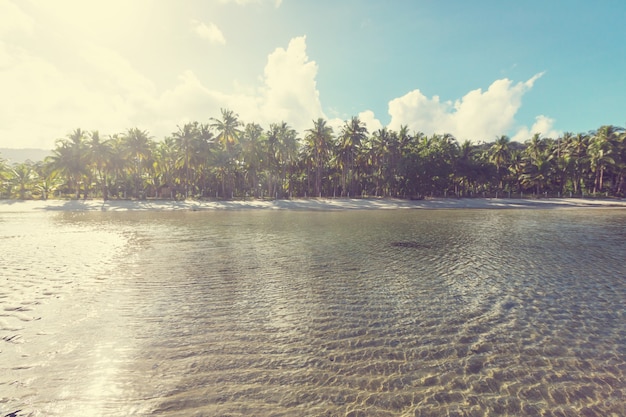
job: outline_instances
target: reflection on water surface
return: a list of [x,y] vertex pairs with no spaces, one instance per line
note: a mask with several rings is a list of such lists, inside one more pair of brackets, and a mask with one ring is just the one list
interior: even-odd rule
[[626,329],[623,255],[626,251],[626,213],[617,210],[537,211],[399,211],[349,212],[219,212],[3,214],[1,238],[3,284],[0,297],[0,415],[22,409],[18,415],[401,416],[625,415]]

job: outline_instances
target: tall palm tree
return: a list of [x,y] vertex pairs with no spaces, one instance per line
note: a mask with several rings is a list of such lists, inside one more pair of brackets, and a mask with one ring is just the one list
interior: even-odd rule
[[129,165],[132,173],[133,192],[134,196],[143,198],[145,189],[144,184],[144,175],[147,168],[147,162],[152,155],[152,151],[154,144],[151,137],[147,131],[135,127],[128,129],[122,139],[128,158]]
[[178,126],[178,130],[171,135],[177,148],[181,156],[180,161],[185,174],[184,185],[184,191],[185,199],[189,198],[189,191],[191,166],[190,162],[193,150],[197,147],[197,143],[200,139],[200,133],[197,122],[184,124],[182,128]]
[[119,193],[123,189],[125,194],[128,189],[132,189],[132,175],[134,168],[134,164],[129,164],[129,152],[125,140],[125,134],[121,133],[110,135],[107,140],[111,150],[110,158],[106,163],[108,173],[106,183],[107,192],[109,197],[114,196],[119,197]]
[[392,133],[385,127],[384,127],[374,132],[370,139],[370,162],[373,168],[373,174],[375,181],[375,195],[379,196],[380,194],[385,195],[388,193],[389,187],[387,172],[390,167],[389,159],[391,151]]
[[589,160],[587,156],[587,152],[589,136],[583,133],[579,133],[571,136],[567,135],[567,140],[564,140],[564,150],[566,157],[570,159],[572,166],[572,185],[574,194],[578,194],[582,179],[583,173]]
[[96,180],[101,191],[102,197],[104,200],[108,200],[108,192],[107,181],[109,165],[113,154],[112,144],[111,139],[103,140],[101,139],[98,131],[94,130],[89,135],[87,142],[87,159],[88,163],[94,171],[96,175]]
[[[76,198],[80,198],[81,184],[84,184],[84,177],[88,172],[86,144],[87,133],[78,127],[64,139],[57,139],[55,148],[49,160],[55,170],[64,175],[70,188],[74,188],[75,192]],[[85,184],[84,194],[86,198],[87,192],[87,185]]]
[[153,152],[153,165],[155,173],[155,185],[157,189],[157,195],[162,198],[166,197],[175,198],[175,190],[174,190],[176,175],[176,166],[178,151],[177,145],[172,137],[166,137],[162,142],[158,143]]
[[529,187],[535,187],[535,190],[538,196],[543,191],[551,177],[552,165],[552,154],[545,152],[534,156],[525,166],[524,172],[520,178],[522,185]]
[[510,149],[509,144],[510,140],[508,136],[504,135],[498,137],[494,143],[489,149],[490,155],[490,160],[496,167],[496,171],[498,178],[498,187],[501,191],[503,188],[503,177],[502,172],[506,169],[510,159]]
[[238,116],[231,110],[225,109],[221,109],[222,119],[211,118],[212,123],[209,125],[218,132],[216,139],[221,145],[223,150],[226,154],[221,156],[218,159],[223,168],[225,168],[223,157],[227,155],[228,159],[226,166],[228,167],[223,173],[225,176],[222,182],[224,194],[227,191],[225,186],[227,181],[230,194],[232,195],[234,184],[234,175],[237,163],[237,154],[240,136],[242,132],[239,128],[243,123],[239,121]]
[[[460,145],[458,158],[456,158],[454,172],[456,184],[460,187],[460,195],[466,195],[470,189],[475,189],[478,180],[480,167],[480,162],[478,159],[478,152],[476,146],[472,144],[468,139]],[[459,195],[459,190],[455,190],[455,194]]]
[[226,185],[227,179],[232,176],[233,168],[232,169],[233,161],[227,151],[219,148],[217,151],[211,153],[210,160],[211,169],[216,179],[221,185],[221,190],[223,198],[229,198],[229,194]]
[[265,173],[267,185],[267,191],[268,195],[273,196],[277,194],[278,182],[278,173],[280,169],[280,164],[281,130],[280,125],[276,123],[271,123],[267,132],[265,155],[266,162],[265,167],[266,168]]
[[292,185],[290,181],[286,188],[288,170],[290,174],[296,162],[298,153],[298,145],[297,132],[293,129],[284,121],[278,125],[278,141],[276,149],[276,160],[280,169],[279,177],[280,179],[280,188],[281,194],[288,193],[290,192]]
[[234,154],[235,147],[239,142],[239,138],[242,132],[239,128],[243,123],[239,121],[238,116],[231,110],[225,109],[221,109],[222,119],[211,118],[212,122],[210,126],[218,131],[217,139],[222,145],[224,150],[228,151],[231,155]]
[[531,159],[535,159],[539,158],[544,151],[546,147],[546,143],[541,137],[540,133],[535,133],[529,140],[525,142],[526,146],[525,151],[526,156]]
[[525,164],[525,156],[521,150],[512,150],[510,158],[510,163],[508,169],[512,179],[516,181],[516,190],[522,192],[522,175],[524,174]]
[[313,128],[307,130],[307,134],[305,137],[305,145],[310,151],[315,170],[315,177],[314,192],[315,196],[321,197],[322,193],[322,183],[323,171],[329,160],[333,142],[333,130],[323,118],[319,118],[313,122],[314,124]]
[[607,169],[611,169],[617,163],[613,156],[619,156],[617,152],[617,146],[619,142],[620,134],[623,129],[610,125],[604,125],[599,128],[591,138],[588,148],[588,154],[591,168],[594,173],[595,178],[593,192],[601,192],[604,187],[604,174]]
[[263,163],[267,153],[264,141],[264,132],[262,127],[255,123],[247,123],[245,127],[240,139],[242,151],[242,159],[247,170],[247,190],[258,197],[260,191],[258,188],[259,180],[259,176],[264,167]]
[[339,153],[341,161],[342,175],[342,194],[346,191],[351,195],[356,195],[355,184],[355,168],[357,155],[362,145],[367,138],[368,131],[365,125],[357,116],[353,116],[350,121],[345,122],[338,140]]
[[615,173],[614,188],[614,194],[622,196],[623,195],[626,178],[626,128],[618,128],[619,130],[616,136],[615,143],[615,164],[614,169]]

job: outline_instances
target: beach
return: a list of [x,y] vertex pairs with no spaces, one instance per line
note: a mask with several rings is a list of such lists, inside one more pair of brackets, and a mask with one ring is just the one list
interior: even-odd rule
[[518,199],[496,198],[454,199],[450,198],[440,199],[409,200],[397,199],[377,199],[322,198],[318,199],[260,200],[255,199],[223,201],[199,201],[147,200],[143,201],[129,200],[25,200],[0,200],[0,212],[59,211],[152,211],[189,210],[193,211],[210,210],[318,210],[324,211],[341,210],[440,209],[561,209],[584,208],[626,208],[626,199],[555,198],[537,199]]

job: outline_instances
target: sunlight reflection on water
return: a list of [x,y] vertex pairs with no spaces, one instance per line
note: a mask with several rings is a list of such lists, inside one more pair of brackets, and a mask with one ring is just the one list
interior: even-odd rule
[[[617,210],[537,211],[456,211],[452,211],[107,213],[29,215],[27,230],[20,215],[2,217],[2,251],[11,255],[0,262],[11,284],[0,291],[1,323],[0,411],[24,410],[22,415],[248,415],[265,416],[324,415],[411,416],[434,415],[624,415],[626,341],[624,265],[620,261],[626,248],[626,213]],[[31,306],[29,311],[11,310],[14,306]],[[19,314],[42,319],[21,321]],[[15,334],[22,344],[5,340]]]

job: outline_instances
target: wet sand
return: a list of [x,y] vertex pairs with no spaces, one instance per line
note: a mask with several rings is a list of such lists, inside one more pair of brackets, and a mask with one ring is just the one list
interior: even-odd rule
[[200,201],[189,200],[185,201],[159,200],[136,201],[126,200],[62,200],[28,201],[0,200],[0,212],[59,211],[156,211],[179,210],[243,210],[248,209],[269,210],[351,210],[404,209],[559,209],[582,208],[626,208],[626,199],[588,199],[584,198],[534,199],[479,198],[475,199],[437,199],[415,200],[391,199],[323,199],[266,200]]

